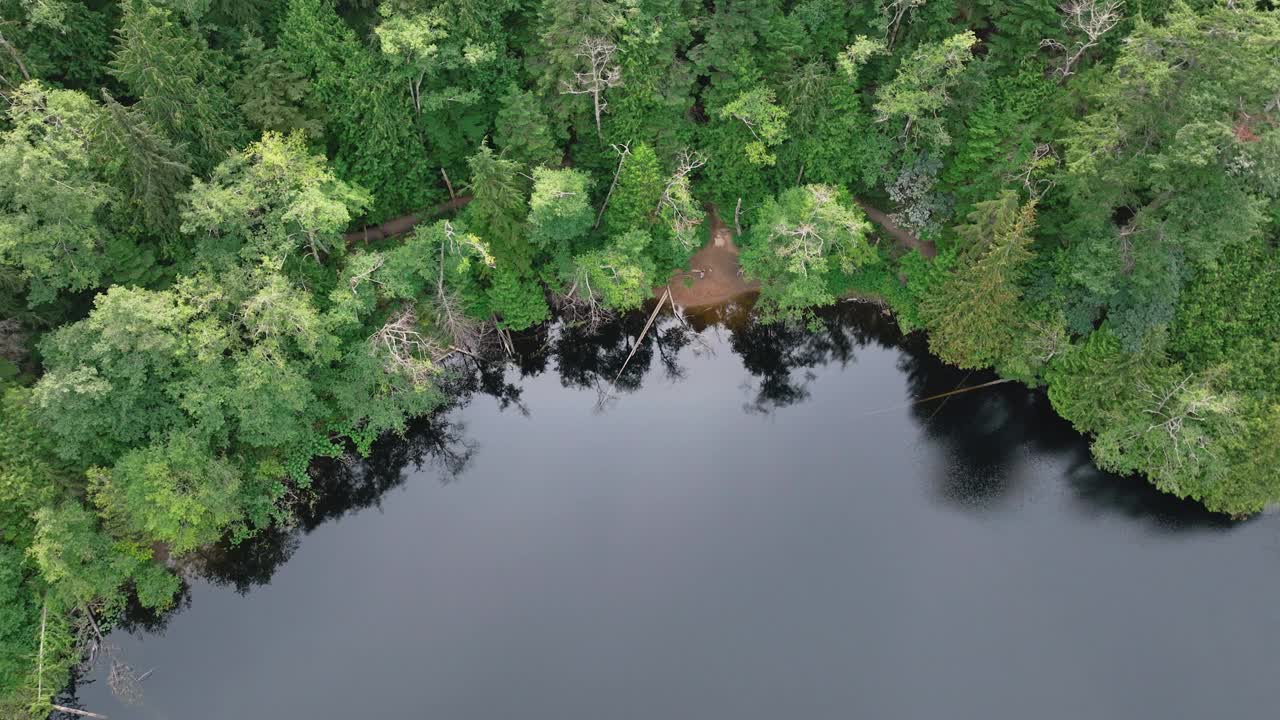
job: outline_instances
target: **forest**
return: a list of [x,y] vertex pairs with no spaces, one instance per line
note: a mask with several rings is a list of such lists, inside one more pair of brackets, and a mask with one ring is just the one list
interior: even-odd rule
[[[299,503],[315,497],[312,462],[358,452],[447,403],[450,360],[511,349],[511,335],[552,321],[593,324],[644,307],[706,241],[713,219],[735,231],[744,277],[759,284],[758,321],[800,327],[818,322],[813,310],[852,295],[880,300],[944,362],[1045,389],[1056,412],[1090,438],[1096,464],[1233,517],[1255,514],[1280,498],[1280,17],[1270,0],[705,0],[0,0],[0,716],[45,717],[86,650],[130,604],[162,611],[175,599],[177,559],[217,540],[240,541],[290,522]],[[881,208],[918,243],[904,248],[863,207]]]

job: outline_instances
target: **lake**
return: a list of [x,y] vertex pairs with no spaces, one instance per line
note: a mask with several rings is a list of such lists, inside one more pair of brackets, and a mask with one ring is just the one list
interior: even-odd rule
[[519,338],[520,361],[463,373],[454,381],[459,406],[418,424],[405,440],[382,442],[368,462],[331,462],[316,471],[321,497],[301,510],[298,527],[191,559],[182,607],[161,618],[135,617],[109,637],[118,660],[147,676],[139,703],[126,705],[107,689],[105,660],[74,689],[81,707],[117,719],[197,720],[411,718],[564,720],[946,718],[1015,719],[1273,717],[1280,671],[1280,517],[1232,522],[1158,493],[1138,479],[1109,476],[1091,466],[1086,442],[1053,414],[1043,394],[1006,384],[915,404],[910,401],[992,380],[942,365],[873,305],[846,302],[810,330],[753,324],[741,304],[681,322],[664,317],[611,386],[646,318],[636,315],[593,332],[555,330]]

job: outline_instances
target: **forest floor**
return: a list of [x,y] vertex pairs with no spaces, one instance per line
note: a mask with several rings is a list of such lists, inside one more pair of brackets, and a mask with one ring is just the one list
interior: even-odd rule
[[749,281],[742,275],[739,260],[739,249],[735,243],[733,231],[724,223],[713,208],[708,208],[709,241],[689,259],[689,270],[676,270],[669,278],[667,284],[654,290],[654,296],[659,297],[670,287],[672,302],[677,306],[685,308],[695,308],[722,304],[759,288],[759,282]]

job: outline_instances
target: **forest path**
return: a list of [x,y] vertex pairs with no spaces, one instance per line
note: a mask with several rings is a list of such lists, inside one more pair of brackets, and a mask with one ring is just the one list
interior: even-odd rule
[[349,245],[358,242],[373,242],[408,233],[419,223],[465,206],[473,199],[471,195],[461,195],[427,210],[411,213],[388,220],[378,225],[344,233],[344,240]]
[[860,200],[855,200],[871,220],[877,224],[903,248],[908,250],[915,249],[925,258],[932,258],[936,256],[937,250],[934,243],[920,239],[898,226],[886,213]]

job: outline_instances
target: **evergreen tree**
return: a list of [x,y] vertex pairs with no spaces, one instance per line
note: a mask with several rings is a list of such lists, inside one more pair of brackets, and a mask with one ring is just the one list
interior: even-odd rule
[[640,143],[626,155],[618,175],[616,187],[611,195],[603,218],[605,227],[610,235],[619,235],[632,230],[645,230],[653,225],[664,187],[664,181],[658,159],[652,148],[647,143]]
[[538,102],[536,96],[513,85],[501,99],[496,119],[494,142],[505,156],[531,167],[559,165],[561,154],[553,139],[546,116]]
[[246,138],[243,122],[226,90],[227,60],[218,53],[210,49],[198,35],[181,26],[170,11],[150,4],[144,0],[131,0],[124,4],[124,13],[117,39],[117,47],[111,66],[112,72],[129,90],[146,116],[175,140],[184,144],[191,156],[190,165],[199,172],[207,171]]
[[1021,286],[1032,258],[1031,247],[1035,218],[1034,202],[1020,205],[1016,193],[1007,192],[998,199],[981,203],[969,217],[970,224],[956,229],[967,244],[959,264],[936,292],[925,300],[922,311],[929,328],[930,349],[942,359],[964,368],[979,368],[994,365],[1014,344],[1023,315]]
[[129,208],[150,232],[166,240],[178,230],[178,199],[189,183],[192,170],[185,164],[185,155],[136,108],[125,108],[103,89],[102,94],[105,111],[99,126],[107,144],[107,154],[117,162],[119,168],[114,174],[116,185],[121,194],[129,199]]
[[534,249],[524,235],[528,187],[520,163],[493,152],[487,145],[482,145],[478,152],[467,160],[471,176],[466,188],[474,196],[466,211],[467,224],[490,245],[498,263],[525,275],[532,275]]
[[312,81],[316,103],[326,110],[325,124],[327,143],[337,148],[332,161],[339,178],[369,190],[374,198],[369,208],[372,219],[380,219],[426,206],[439,192],[435,186],[438,171],[425,158],[424,146],[416,130],[414,106],[407,100],[400,74],[392,71],[386,59],[366,48],[337,13],[331,0],[290,0],[281,28],[279,46],[291,71]]
[[320,138],[324,131],[311,97],[311,83],[308,77],[291,68],[278,48],[266,48],[261,38],[251,35],[241,45],[242,68],[240,75],[231,86],[231,93],[242,114],[257,132],[272,131],[287,134],[296,130],[304,131],[310,138]]

